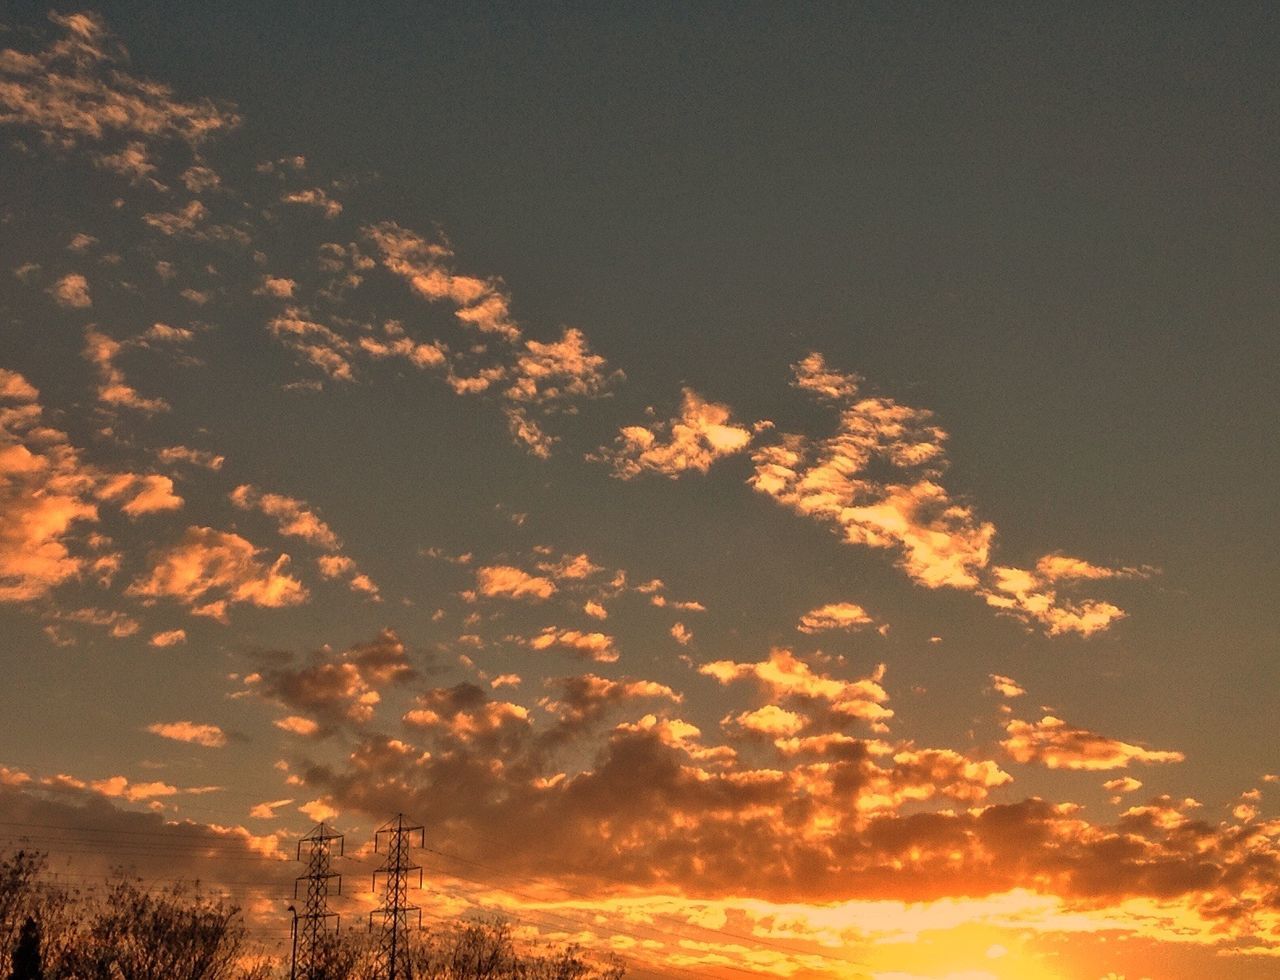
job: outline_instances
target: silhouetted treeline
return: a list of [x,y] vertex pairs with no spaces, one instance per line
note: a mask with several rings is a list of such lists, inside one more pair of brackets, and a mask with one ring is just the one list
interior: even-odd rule
[[[148,889],[143,882],[120,874],[101,888],[74,888],[47,881],[44,855],[32,851],[0,852],[0,976],[13,980],[278,980],[289,977],[288,949],[282,960],[251,942],[241,910],[185,884]],[[413,935],[413,977],[417,980],[621,980],[625,971],[617,958],[591,959],[576,947],[528,949],[518,947],[508,922],[497,920],[465,922]],[[326,939],[317,980],[378,980],[375,939],[357,929]]]

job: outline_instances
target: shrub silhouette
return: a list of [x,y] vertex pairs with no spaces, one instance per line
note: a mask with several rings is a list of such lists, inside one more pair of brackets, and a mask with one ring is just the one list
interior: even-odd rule
[[28,916],[21,928],[12,956],[12,969],[8,980],[44,980],[40,947],[40,928],[34,917]]
[[[282,960],[249,943],[245,922],[238,907],[201,894],[198,887],[181,884],[152,889],[118,871],[104,889],[72,890],[40,881],[46,866],[44,856],[27,850],[0,856],[0,947],[12,960],[11,980],[282,980],[289,976],[288,952]],[[609,955],[600,963],[575,946],[526,948],[517,943],[511,924],[500,917],[459,922],[412,935],[412,980],[622,980],[625,972],[620,960]],[[313,974],[301,980],[379,980],[376,937],[359,930],[325,936]]]

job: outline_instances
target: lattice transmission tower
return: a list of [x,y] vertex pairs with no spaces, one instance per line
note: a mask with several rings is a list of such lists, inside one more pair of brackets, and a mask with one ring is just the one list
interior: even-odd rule
[[[290,980],[324,980],[323,948],[329,920],[333,918],[335,929],[339,923],[338,913],[328,910],[327,901],[330,881],[337,879],[338,894],[341,894],[341,875],[332,870],[332,857],[343,855],[344,837],[322,822],[298,842],[297,860],[306,862],[306,873],[295,879],[294,900],[293,949]],[[306,893],[302,912],[296,910],[300,885],[305,882]]]
[[382,916],[378,955],[378,975],[387,980],[413,980],[410,953],[409,914],[416,914],[417,926],[421,927],[421,912],[419,907],[408,903],[409,880],[413,872],[417,871],[417,887],[422,887],[422,867],[412,861],[411,848],[416,834],[419,848],[425,846],[425,831],[421,825],[407,826],[403,814],[399,814],[375,833],[375,852],[386,854],[383,864],[373,874],[373,886],[376,891],[379,875],[384,876],[383,906],[370,913],[370,930],[373,926],[375,916]]

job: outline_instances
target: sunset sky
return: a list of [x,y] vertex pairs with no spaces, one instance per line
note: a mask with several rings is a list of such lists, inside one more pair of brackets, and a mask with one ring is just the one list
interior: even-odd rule
[[1246,980],[1280,973],[1280,800],[1276,447],[1280,240],[1279,13],[1266,4],[705,4],[121,3],[96,10],[15,1],[0,17],[0,841],[50,851],[50,879],[89,885],[120,864],[155,882],[196,877],[246,906],[253,935],[277,951],[287,944],[295,841],[322,819],[345,833],[343,925],[356,929],[369,912],[372,831],[399,810],[425,827],[426,921],[505,909],[527,941],[570,940],[624,956],[634,978],[778,976],[809,980]]

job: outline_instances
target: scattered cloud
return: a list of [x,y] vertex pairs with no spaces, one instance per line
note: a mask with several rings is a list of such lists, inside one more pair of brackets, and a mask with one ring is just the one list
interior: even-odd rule
[[[1075,633],[1086,637],[1105,630],[1127,614],[1113,603],[1095,600],[1074,601],[1060,598],[1050,583],[1065,579],[1126,577],[1118,573],[1045,577],[1040,573],[1017,568],[997,566],[991,569],[991,587],[980,593],[988,605],[1027,621],[1040,624],[1050,636]],[[1099,572],[1113,571],[1081,563]],[[1055,573],[1061,568],[1053,567]]]
[[803,615],[797,625],[797,631],[811,634],[828,631],[856,631],[875,624],[873,617],[860,605],[848,602],[838,602],[824,605],[811,610]]
[[996,526],[979,518],[973,505],[953,495],[943,484],[948,462],[945,446],[947,436],[928,410],[905,406],[890,398],[862,396],[859,377],[830,370],[821,354],[811,353],[793,366],[793,385],[840,410],[836,434],[821,440],[800,434],[782,434],[778,442],[755,449],[752,486],[798,514],[830,524],[848,544],[893,550],[900,566],[913,582],[929,588],[955,588],[977,593],[990,605],[1044,628],[1051,635],[1075,633],[1087,636],[1102,630],[1124,616],[1123,610],[1107,601],[1060,596],[1048,583],[1134,576],[1140,569],[1104,569],[1081,560],[1053,554],[1041,559],[1036,573],[992,565]]
[[732,412],[727,406],[707,401],[691,389],[685,389],[679,416],[668,421],[655,422],[649,426],[628,426],[621,429],[613,447],[601,448],[593,458],[611,464],[614,475],[622,479],[632,479],[650,471],[674,478],[691,470],[705,474],[716,460],[745,450],[753,438],[752,430],[732,422]]
[[295,799],[287,798],[279,800],[264,802],[254,805],[249,812],[250,817],[256,819],[273,820],[277,818],[276,810],[294,803]]
[[575,629],[563,629],[555,627],[546,627],[539,633],[522,641],[531,649],[539,651],[554,649],[570,652],[589,660],[599,663],[614,663],[620,658],[613,637],[599,632],[588,632]]
[[[893,715],[893,711],[884,706],[889,697],[880,683],[882,671],[878,669],[872,677],[851,681],[840,680],[815,671],[791,651],[784,648],[775,648],[765,661],[741,663],[725,660],[707,663],[698,668],[700,673],[714,678],[723,684],[742,679],[754,680],[772,700],[791,700],[808,706],[814,715],[816,725],[836,719],[838,725],[857,719],[881,724]],[[824,710],[820,712],[812,710],[820,706]]]
[[215,725],[197,723],[189,721],[175,721],[177,722],[157,723],[149,725],[146,730],[151,733],[167,739],[213,748],[221,748],[227,744],[227,737],[221,728]]
[[339,816],[339,811],[322,800],[316,799],[300,805],[297,809],[312,821],[319,823],[333,820]]
[[1135,792],[1144,785],[1141,781],[1132,777],[1127,776],[1108,780],[1103,783],[1103,787],[1112,793],[1121,794]]
[[59,306],[71,309],[83,309],[92,306],[92,301],[86,276],[76,273],[68,273],[56,281],[53,285],[49,287],[48,292]]
[[518,339],[522,333],[510,316],[510,299],[500,280],[457,275],[449,268],[454,253],[446,242],[429,242],[415,233],[392,222],[385,222],[363,228],[364,234],[380,254],[383,265],[391,272],[405,280],[413,291],[430,302],[447,302],[455,307],[455,315],[460,322],[477,330],[510,341]]
[[291,714],[275,722],[276,728],[307,737],[328,735],[344,726],[362,725],[370,721],[381,698],[380,691],[389,685],[405,684],[418,675],[410,664],[404,644],[393,630],[385,629],[370,641],[356,644],[336,654],[318,650],[299,665],[267,667],[245,678],[246,688],[261,698],[289,710]]
[[324,375],[333,380],[349,382],[355,379],[350,359],[355,349],[354,345],[329,327],[308,319],[301,308],[290,306],[281,314],[269,321],[268,331],[303,360],[320,370]]
[[155,474],[142,475],[126,473],[112,475],[104,479],[97,491],[99,499],[115,501],[124,500],[120,508],[123,513],[131,517],[138,517],[147,514],[180,509],[185,501],[176,494],[173,480],[166,476]]
[[304,501],[278,494],[261,491],[251,485],[241,484],[230,493],[230,500],[240,510],[256,510],[275,520],[278,532],[283,535],[298,537],[317,547],[327,549],[339,549],[342,543],[331,529]]
[[150,139],[174,139],[195,145],[213,134],[233,128],[240,121],[233,111],[206,100],[180,101],[167,85],[129,75],[120,65],[124,50],[109,34],[100,16],[85,12],[62,15],[51,11],[49,19],[64,30],[64,36],[42,50],[28,53],[7,49],[0,53],[0,124],[20,125],[36,130],[50,143],[67,146],[82,142],[100,143],[114,135]]
[[304,737],[314,737],[320,733],[321,727],[319,723],[311,719],[296,715],[290,715],[273,721],[274,726],[283,731]]
[[175,463],[183,463],[204,468],[215,472],[221,470],[226,460],[225,456],[209,451],[179,445],[166,447],[157,451],[157,456],[161,462],[170,464]]
[[171,406],[162,398],[148,398],[141,395],[127,381],[123,372],[117,365],[116,361],[124,348],[121,343],[91,327],[86,329],[84,355],[97,368],[99,379],[97,390],[98,401],[112,408],[128,408],[148,415],[168,411]]
[[79,453],[67,440],[66,435],[45,425],[36,389],[17,372],[6,371],[0,375],[0,493],[0,602],[23,602],[46,597],[53,589],[94,569],[96,562],[109,562],[98,567],[109,571],[110,554],[102,549],[96,556],[81,532],[98,521],[98,509],[93,495],[98,474],[83,464]]
[[32,385],[19,373],[9,370],[0,368],[0,397],[4,402],[29,404],[36,402],[39,396],[38,390]]
[[518,599],[547,600],[557,591],[555,583],[547,577],[531,575],[515,567],[506,565],[482,566],[476,570],[476,590],[479,596]]
[[264,275],[261,279],[259,286],[255,290],[255,294],[280,299],[291,299],[298,284],[293,279],[268,275]]
[[239,602],[268,609],[296,605],[307,600],[309,593],[302,583],[288,574],[289,556],[282,554],[269,564],[258,559],[262,551],[240,535],[200,526],[190,526],[176,544],[155,551],[151,556],[151,570],[128,587],[127,594],[144,599],[171,598],[191,608],[192,613],[225,621],[228,607]]
[[990,674],[990,678],[992,691],[1005,698],[1012,699],[1023,695],[1027,692],[1015,681],[1009,677],[997,674]]
[[342,213],[343,207],[340,202],[330,197],[324,189],[316,187],[285,193],[280,199],[284,203],[299,204],[317,209],[328,219],[333,219]]
[[132,140],[115,153],[101,153],[94,156],[94,162],[100,168],[124,177],[133,186],[148,185],[158,190],[165,191],[166,187],[153,177],[157,169],[150,156],[146,143],[139,140]]
[[1038,723],[1012,719],[1005,725],[1008,737],[1000,743],[1013,759],[1021,763],[1039,763],[1049,768],[1098,771],[1126,768],[1131,762],[1154,763],[1182,762],[1185,757],[1181,752],[1152,750],[1068,725],[1064,720],[1047,714]]

